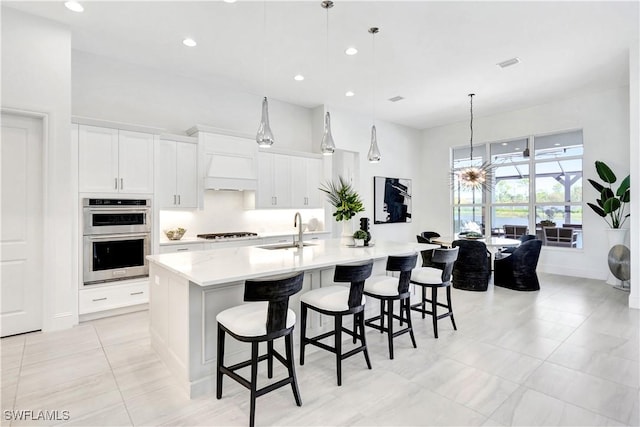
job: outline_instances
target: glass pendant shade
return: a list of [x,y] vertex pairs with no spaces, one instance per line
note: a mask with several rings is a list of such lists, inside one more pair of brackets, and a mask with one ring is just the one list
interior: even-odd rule
[[371,163],[378,163],[381,159],[381,155],[378,146],[377,141],[377,137],[376,128],[374,124],[371,129],[371,143],[368,154],[368,161]]
[[325,122],[324,131],[321,143],[321,153],[324,155],[332,155],[334,152],[336,147],[333,139],[331,131],[330,114],[328,111],[325,116]]
[[258,131],[256,137],[256,141],[260,147],[267,148],[272,146],[274,142],[274,138],[270,126],[269,122],[268,109],[268,104],[267,97],[264,97],[262,104],[262,115],[261,120]]

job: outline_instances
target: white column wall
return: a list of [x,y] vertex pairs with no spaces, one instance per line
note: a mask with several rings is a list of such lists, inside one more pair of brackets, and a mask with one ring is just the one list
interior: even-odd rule
[[44,147],[44,206],[43,267],[44,287],[43,328],[47,330],[67,328],[77,323],[78,261],[77,234],[78,230],[77,191],[77,153],[71,143],[71,34],[67,28],[53,22],[8,8],[2,8],[2,107],[39,113],[47,115],[46,141]]
[[640,310],[640,211],[640,104],[639,100],[640,96],[640,44],[637,39],[635,43],[630,49],[629,54],[629,65],[630,85],[629,89],[630,97],[629,118],[630,116],[630,140],[631,190],[631,231],[630,241],[631,263],[631,287],[629,299],[629,306]]
[[[596,194],[585,178],[597,179],[594,163],[598,160],[607,162],[621,179],[629,173],[629,87],[622,87],[561,100],[551,103],[490,116],[482,116],[482,92],[476,96],[474,104],[474,143],[480,144],[506,139],[573,129],[583,129],[584,145],[584,217],[584,249],[543,248],[539,265],[539,270],[580,277],[605,279],[608,271],[607,258],[608,247],[605,233],[606,223],[587,206],[585,202],[595,200]],[[469,121],[465,121],[425,130],[423,134],[424,141],[422,160],[425,166],[422,173],[423,180],[433,185],[427,185],[430,215],[423,220],[421,228],[450,233],[452,229],[452,220],[449,186],[441,185],[448,177],[450,165],[450,147],[469,144]],[[460,108],[467,108],[466,97],[461,96]]]

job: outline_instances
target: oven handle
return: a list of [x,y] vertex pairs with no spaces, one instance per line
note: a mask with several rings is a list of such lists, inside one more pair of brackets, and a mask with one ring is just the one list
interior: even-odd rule
[[92,235],[86,235],[85,238],[92,241],[97,241],[128,240],[134,238],[149,238],[151,233],[130,233],[128,234],[114,234],[94,236]]
[[150,213],[150,208],[132,208],[126,207],[118,208],[108,207],[102,208],[98,208],[92,207],[94,208],[84,208],[86,212],[91,213]]

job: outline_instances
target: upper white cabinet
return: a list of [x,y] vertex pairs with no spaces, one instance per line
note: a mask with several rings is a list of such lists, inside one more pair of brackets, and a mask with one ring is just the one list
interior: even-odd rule
[[198,204],[198,148],[197,141],[189,142],[178,141],[161,137],[158,146],[156,176],[156,202],[160,208],[197,208]]
[[322,182],[322,160],[317,158],[301,157],[292,158],[291,165],[292,199],[292,207],[297,208],[322,208],[322,194],[319,188]]
[[255,197],[255,204],[247,206],[259,209],[266,208],[322,208],[322,200],[318,188],[321,182],[322,172],[322,160],[318,158],[274,152],[260,151],[258,155],[258,184]]
[[292,207],[291,178],[291,156],[267,152],[258,152],[258,185],[256,191],[256,208],[288,208]]
[[79,125],[79,187],[81,192],[128,193],[153,193],[153,159],[154,135],[146,133],[84,125]]

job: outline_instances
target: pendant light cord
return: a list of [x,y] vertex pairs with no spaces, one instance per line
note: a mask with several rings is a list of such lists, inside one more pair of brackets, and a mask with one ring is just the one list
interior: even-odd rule
[[263,3],[263,96],[266,97],[266,51],[267,47],[266,30],[267,23],[266,14],[266,0],[264,0]]
[[469,94],[470,100],[470,158],[471,164],[473,161],[473,98],[474,94]]
[[372,45],[373,65],[372,94],[372,105],[373,125],[375,125],[376,117],[375,95],[376,79],[377,70],[376,67],[376,61],[375,40],[375,36],[378,31],[372,31]]
[[[329,98],[328,97],[329,87],[329,77],[328,73],[329,69],[329,16],[329,10],[331,6],[327,6],[326,9],[326,29],[325,52],[325,97]],[[328,109],[327,105],[324,106]]]

